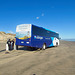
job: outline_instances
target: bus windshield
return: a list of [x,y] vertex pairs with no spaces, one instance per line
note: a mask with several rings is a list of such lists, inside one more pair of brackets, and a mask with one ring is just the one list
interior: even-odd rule
[[18,25],[16,29],[16,38],[22,39],[26,39],[31,37],[31,24],[20,24],[22,25]]

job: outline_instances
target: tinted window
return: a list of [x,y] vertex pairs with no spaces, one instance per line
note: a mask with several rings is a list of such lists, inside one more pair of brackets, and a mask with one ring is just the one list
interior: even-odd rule
[[44,28],[40,27],[39,27],[32,25],[32,34],[35,35],[46,37],[55,37],[59,38],[59,34],[51,31],[45,30]]

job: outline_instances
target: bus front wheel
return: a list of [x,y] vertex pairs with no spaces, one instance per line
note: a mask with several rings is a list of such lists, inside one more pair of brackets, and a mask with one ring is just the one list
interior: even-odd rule
[[58,42],[56,42],[56,48],[58,46]]
[[45,50],[46,48],[46,44],[43,44],[42,50]]

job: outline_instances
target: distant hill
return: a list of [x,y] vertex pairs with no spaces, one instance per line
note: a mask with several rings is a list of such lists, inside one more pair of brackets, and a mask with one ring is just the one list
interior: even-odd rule
[[14,39],[15,38],[15,34],[8,33],[2,32],[0,32],[0,41],[7,41],[9,39]]

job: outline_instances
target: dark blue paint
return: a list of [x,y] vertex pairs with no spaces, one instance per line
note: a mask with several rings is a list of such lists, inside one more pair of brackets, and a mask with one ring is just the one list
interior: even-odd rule
[[[44,39],[47,37],[43,37],[43,39],[38,39],[34,38],[34,34],[31,38],[31,40],[29,40],[30,38],[23,40],[16,38],[16,45],[23,46],[28,46],[33,47],[42,48],[42,47],[45,42],[47,47],[52,43],[52,39],[49,37],[51,39]],[[29,44],[28,44],[25,42],[29,42]],[[20,43],[23,42],[24,42],[24,43]]]
[[[23,46],[28,46],[33,47],[42,48],[43,44],[45,43],[47,47],[51,46],[49,45],[52,44],[52,40],[51,37],[43,37],[43,39],[38,39],[33,37],[38,35],[33,35],[32,32],[32,25],[31,27],[31,38],[25,39],[24,40],[16,38],[16,45]],[[25,43],[28,42],[29,42],[29,44]],[[43,36],[38,36],[41,37]],[[45,39],[48,38],[50,39]],[[38,27],[38,26],[37,25],[37,27]],[[30,39],[32,40],[29,40]],[[22,42],[23,42],[23,43],[22,44]]]

